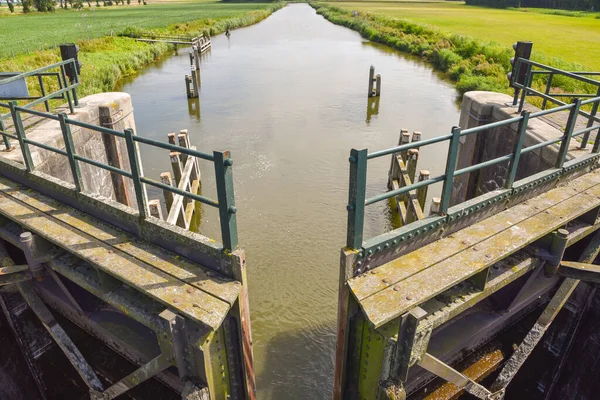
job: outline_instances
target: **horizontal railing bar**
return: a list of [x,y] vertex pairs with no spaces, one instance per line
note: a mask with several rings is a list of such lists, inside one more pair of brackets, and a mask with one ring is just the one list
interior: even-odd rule
[[595,94],[569,94],[553,93],[549,93],[548,95],[556,97],[560,97],[579,98],[596,98],[597,95]]
[[573,137],[581,135],[585,133],[590,132],[597,129],[600,129],[600,125],[595,125],[597,126],[594,126],[577,131],[572,134]]
[[[550,114],[550,113],[559,111],[564,109],[568,109],[574,106],[574,103],[568,104],[538,91],[534,89],[528,87],[526,91],[532,92],[543,98],[545,98],[551,101],[564,107],[565,108],[556,107],[552,109],[548,110],[543,111],[552,111],[545,114]],[[600,117],[593,116],[590,114],[580,109],[579,110],[578,114],[587,118],[593,119],[595,121],[600,121]],[[531,117],[537,117],[544,114],[540,114],[542,113],[540,112],[529,115]],[[595,98],[585,102],[585,104],[591,103],[597,100],[596,99],[600,100],[600,98]]]
[[525,64],[530,64],[530,65],[539,67],[549,71],[553,71],[556,74],[565,75],[563,76],[571,77],[574,79],[578,80],[598,86],[600,86],[600,82],[589,78],[582,77],[570,72],[554,68],[531,60],[520,58],[519,61]]
[[564,105],[549,109],[540,111],[530,114],[530,119],[533,118],[537,118],[542,116],[569,109],[573,107],[573,104],[564,104]]
[[497,164],[502,162],[511,160],[513,156],[512,152],[511,154],[503,156],[490,160],[477,164],[455,171],[454,175],[455,177],[460,175],[474,171],[493,165]]
[[367,159],[377,158],[383,156],[415,148],[433,144],[448,140],[453,136],[449,133],[448,135],[435,137],[433,138],[402,145],[387,149],[374,152],[367,155]]
[[365,205],[369,205],[380,201],[394,197],[398,195],[406,193],[424,186],[427,186],[439,182],[443,181],[445,179],[445,175],[440,175],[440,176],[421,181],[408,186],[402,187],[398,189],[381,194],[370,198],[365,201]]
[[195,157],[210,161],[214,161],[213,155],[208,154],[187,148],[175,145],[170,144],[139,136],[133,136],[134,141],[158,147],[169,150],[174,151],[180,152],[180,153]]
[[494,128],[503,126],[508,125],[519,122],[522,118],[521,116],[495,122],[488,124],[462,130],[460,136],[465,136],[470,134],[479,132]]
[[40,68],[36,70],[26,72],[16,75],[12,77],[0,80],[0,85],[6,84],[12,82],[20,80],[26,77],[33,76],[41,72],[47,71],[47,70],[60,67],[60,66],[70,64],[68,63],[73,63],[76,61],[73,59],[69,59],[61,62],[44,67]]
[[24,109],[20,107],[14,107],[20,111],[30,114],[39,116],[45,118],[58,121],[60,119],[56,115],[48,113],[35,110],[28,109]]
[[521,154],[527,153],[537,149],[543,147],[557,143],[563,140],[563,136],[559,138],[553,139],[530,146],[522,149]]
[[22,139],[24,142],[46,150],[60,154],[64,156],[67,156],[67,152],[57,148],[52,147],[48,145],[38,142],[32,140],[27,138]]
[[105,164],[74,154],[73,157],[74,159],[97,167],[103,169],[116,173],[129,178],[132,178],[132,174],[130,172]]
[[[572,74],[577,75],[600,75],[600,72],[582,71],[565,71]],[[532,70],[531,72],[535,74],[555,74],[557,73],[552,71],[536,70]]]
[[141,182],[169,191],[200,202],[218,208],[219,206],[218,202],[208,198],[188,192],[179,189],[173,186],[167,185],[157,181],[144,177],[140,177]]
[[10,133],[0,131],[0,135],[6,136],[13,139],[18,140],[18,137],[16,135],[8,134]]
[[0,102],[0,107],[9,108],[10,108],[9,104],[8,103],[4,103]]
[[72,119],[66,118],[65,120],[68,124],[77,126],[88,129],[94,130],[96,131],[113,135],[123,138],[125,137],[125,134],[122,132],[107,128],[96,125],[89,124],[87,123]]
[[581,105],[584,105],[597,102],[600,101],[600,97],[597,97],[587,100],[581,102]]

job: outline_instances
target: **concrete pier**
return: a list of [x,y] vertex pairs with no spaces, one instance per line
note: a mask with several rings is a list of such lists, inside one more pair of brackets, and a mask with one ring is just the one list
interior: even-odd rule
[[[461,138],[456,169],[461,169],[482,162],[513,153],[518,130],[518,122],[500,127],[490,129],[483,134],[468,135]],[[474,91],[465,93],[461,106],[460,127],[466,129],[508,119],[519,116],[515,107],[510,106],[512,99],[509,95],[494,92]],[[505,186],[509,163],[508,161],[473,172],[464,174],[455,178],[451,204],[454,205],[488,192],[501,189]],[[548,169],[554,166],[560,146],[556,144],[539,148],[521,156],[516,178],[517,180]],[[557,118],[549,119],[543,117],[530,120],[523,143],[524,148],[549,140],[561,137],[564,133],[564,127]],[[589,153],[590,149],[580,149],[577,141],[572,138],[566,159],[569,160]],[[528,105],[528,111],[534,112],[540,110]]]

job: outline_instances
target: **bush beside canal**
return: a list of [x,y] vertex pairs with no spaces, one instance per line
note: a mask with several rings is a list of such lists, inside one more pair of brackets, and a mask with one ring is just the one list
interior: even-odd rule
[[[430,62],[438,69],[446,73],[456,84],[456,88],[461,94],[473,90],[481,90],[512,93],[509,89],[506,75],[510,70],[510,59],[514,53],[510,47],[465,36],[441,31],[435,28],[405,20],[368,12],[354,12],[327,4],[319,3],[310,3],[314,8],[330,22],[350,28],[358,32],[365,38],[422,58]],[[553,82],[553,86],[559,87],[568,92],[572,92],[585,89],[582,84],[557,77]],[[542,56],[537,56],[536,61],[550,64],[556,67],[571,70],[580,70],[582,66],[556,59],[548,60]],[[540,77],[533,84],[540,88],[545,87],[544,77]]]
[[[80,48],[79,58],[83,65],[81,72],[81,85],[78,91],[81,96],[114,90],[118,81],[124,77],[132,75],[140,71],[146,65],[174,51],[172,45],[161,43],[143,43],[129,37],[107,36],[100,38],[76,41]],[[149,32],[164,35],[197,35],[203,33],[214,35],[224,32],[228,27],[231,29],[251,25],[264,19],[283,6],[282,2],[267,5],[261,4],[261,9],[248,12],[241,15],[225,18],[209,18],[181,23],[177,23],[161,28],[155,28]],[[40,50],[26,54],[17,54],[13,57],[0,59],[0,71],[28,71],[61,61],[59,48]],[[31,93],[36,95],[36,88],[31,87]],[[124,30],[121,34],[130,34],[130,30]]]

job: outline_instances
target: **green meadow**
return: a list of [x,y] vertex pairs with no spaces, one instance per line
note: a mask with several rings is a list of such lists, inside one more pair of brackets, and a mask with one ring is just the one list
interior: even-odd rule
[[113,90],[119,79],[136,73],[146,65],[172,51],[172,46],[162,43],[146,44],[122,35],[131,32],[141,31],[167,35],[195,35],[203,33],[213,35],[223,32],[227,27],[234,28],[250,25],[264,19],[283,5],[279,3],[229,3],[201,0],[192,2],[180,2],[150,3],[146,6],[124,5],[105,7],[95,7],[95,1],[91,1],[92,7],[87,6],[79,11],[71,9],[66,10],[58,9],[52,13],[39,13],[21,14],[18,8],[16,14],[8,14],[6,6],[0,7],[0,36],[3,40],[0,44],[0,71],[28,71],[60,61],[60,55],[56,45],[67,42],[76,42],[80,47],[79,57],[83,64],[80,93],[84,95]]

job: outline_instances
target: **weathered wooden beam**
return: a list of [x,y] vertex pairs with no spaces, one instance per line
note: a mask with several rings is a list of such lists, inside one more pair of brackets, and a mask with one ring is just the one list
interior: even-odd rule
[[[163,190],[163,195],[165,200],[167,212],[169,212],[171,208],[173,202],[173,198],[174,196],[173,192],[167,190]],[[173,186],[173,183],[170,172],[165,172],[160,174],[160,179],[162,183],[169,186]]]
[[162,208],[159,199],[148,200],[148,205],[150,213],[150,215],[154,217],[162,220],[163,219]]
[[[428,189],[428,186],[424,186],[418,189],[417,190],[417,196],[421,210],[424,213],[426,201]],[[421,170],[419,174],[418,182],[419,181],[420,182],[426,180],[430,178],[430,172],[427,170]]]
[[176,185],[177,185],[178,187],[182,177],[182,172],[183,168],[181,163],[180,154],[179,152],[170,152],[170,157],[174,180]]

